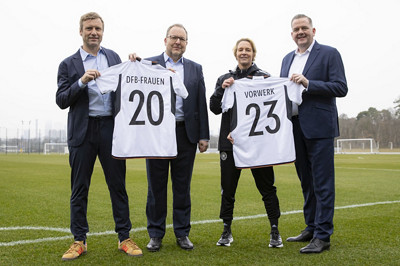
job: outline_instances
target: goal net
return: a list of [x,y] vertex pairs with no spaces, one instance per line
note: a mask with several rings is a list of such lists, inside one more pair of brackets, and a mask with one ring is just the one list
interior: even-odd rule
[[68,144],[66,143],[45,143],[44,146],[44,154],[68,154],[69,152],[68,148]]
[[336,153],[376,153],[378,152],[378,148],[374,139],[370,138],[366,138],[364,139],[337,139],[337,142]]

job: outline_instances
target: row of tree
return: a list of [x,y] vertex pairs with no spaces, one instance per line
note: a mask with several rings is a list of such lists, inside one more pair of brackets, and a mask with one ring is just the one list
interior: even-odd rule
[[367,138],[372,138],[376,141],[380,148],[400,147],[400,96],[395,102],[395,109],[384,109],[380,111],[375,108],[371,107],[366,111],[363,111],[358,114],[356,118],[349,118],[344,114],[340,115],[339,119],[340,133],[340,139]]

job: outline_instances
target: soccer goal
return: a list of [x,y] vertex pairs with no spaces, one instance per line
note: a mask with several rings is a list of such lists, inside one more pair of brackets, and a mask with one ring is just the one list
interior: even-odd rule
[[63,154],[68,154],[69,152],[68,148],[68,144],[66,143],[45,143],[44,146],[44,154],[50,154],[54,153]]
[[378,152],[378,148],[374,139],[370,138],[365,138],[363,139],[337,139],[337,142],[336,153],[376,153]]

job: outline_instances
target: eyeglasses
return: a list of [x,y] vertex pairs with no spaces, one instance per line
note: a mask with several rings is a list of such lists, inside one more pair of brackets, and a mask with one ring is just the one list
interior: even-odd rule
[[182,42],[186,42],[187,40],[186,38],[173,35],[169,35],[168,38],[169,38],[173,41],[176,42],[178,39]]

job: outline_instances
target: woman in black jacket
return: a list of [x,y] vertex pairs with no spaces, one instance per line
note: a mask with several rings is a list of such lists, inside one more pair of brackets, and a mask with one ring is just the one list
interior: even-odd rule
[[[231,86],[234,82],[234,80],[244,78],[251,76],[262,76],[269,77],[270,74],[258,68],[254,62],[256,54],[256,48],[254,42],[247,38],[243,38],[237,41],[233,51],[238,64],[235,70],[231,70],[227,73],[219,77],[217,81],[215,91],[210,99],[210,109],[215,115],[222,114],[218,146],[220,153],[221,185],[221,199],[220,218],[223,220],[224,226],[223,232],[217,244],[219,246],[229,246],[233,241],[231,229],[231,225],[233,218],[233,213],[236,191],[241,172],[241,169],[237,169],[235,166],[231,142],[227,138],[230,132],[230,125],[231,109],[228,112],[222,113],[221,103],[225,88]],[[268,247],[284,247],[278,229],[278,220],[280,216],[279,200],[276,194],[276,188],[274,185],[274,172],[272,167],[265,167],[251,169],[256,185],[262,197],[271,227],[270,242]]]

